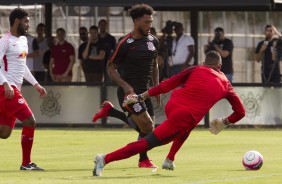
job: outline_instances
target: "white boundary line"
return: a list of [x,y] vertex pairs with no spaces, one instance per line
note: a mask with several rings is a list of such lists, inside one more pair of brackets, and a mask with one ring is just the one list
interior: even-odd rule
[[203,180],[195,182],[180,183],[183,184],[197,184],[210,183],[219,182],[228,181],[232,181],[245,180],[257,178],[262,178],[276,176],[282,176],[282,174],[263,174],[265,175],[254,176],[244,177],[230,178],[226,178],[215,180]]

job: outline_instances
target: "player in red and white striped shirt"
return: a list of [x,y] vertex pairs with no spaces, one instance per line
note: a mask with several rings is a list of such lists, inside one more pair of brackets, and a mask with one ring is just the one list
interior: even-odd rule
[[164,169],[173,170],[175,166],[173,162],[175,155],[188,137],[191,131],[197,126],[200,121],[213,105],[223,98],[227,99],[231,105],[234,112],[225,118],[215,119],[210,122],[210,132],[216,135],[228,125],[235,123],[245,116],[245,110],[240,99],[234,90],[231,84],[226,77],[220,70],[222,64],[221,57],[218,52],[212,51],[207,53],[204,65],[191,67],[168,79],[156,86],[151,88],[137,97],[130,99],[128,103],[134,102],[134,99],[139,99],[143,100],[151,96],[155,96],[173,90],[165,108],[167,119],[162,123],[151,133],[139,141],[133,142],[120,149],[104,155],[97,155],[95,159],[94,176],[101,176],[104,166],[109,163],[115,161],[128,158],[134,155],[168,143],[173,142],[169,153],[162,166]]
[[16,118],[23,122],[21,143],[22,147],[22,163],[19,170],[43,170],[31,161],[31,152],[34,138],[35,120],[34,115],[20,92],[24,77],[30,84],[32,84],[39,93],[40,97],[44,97],[46,93],[45,89],[37,82],[26,65],[26,57],[28,53],[28,49],[27,40],[25,36],[29,27],[29,16],[27,12],[20,8],[15,8],[10,14],[9,21],[10,19],[10,31],[3,36],[0,40],[0,57],[2,61],[0,72],[0,138],[7,139],[11,134],[16,122]]

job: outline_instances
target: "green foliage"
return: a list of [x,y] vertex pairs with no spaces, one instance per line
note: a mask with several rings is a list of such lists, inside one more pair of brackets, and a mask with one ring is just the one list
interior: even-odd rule
[[[282,181],[281,167],[282,161],[281,152],[282,132],[278,130],[262,129],[248,129],[240,130],[228,129],[216,136],[212,135],[205,129],[197,129],[193,131],[188,139],[179,152],[175,161],[176,167],[174,171],[167,171],[160,168],[155,172],[150,169],[141,169],[137,167],[138,156],[134,156],[128,159],[117,162],[111,163],[105,167],[102,177],[92,177],[93,157],[98,153],[107,153],[136,140],[137,135],[134,131],[127,129],[61,129],[57,130],[51,129],[37,129],[35,136],[32,160],[47,171],[39,172],[19,171],[21,156],[20,138],[21,130],[14,130],[13,134],[8,140],[1,140],[0,158],[1,162],[0,173],[0,184],[26,183],[33,184],[97,184],[144,184],[148,183],[153,184],[165,184],[218,183],[250,184],[281,183]],[[264,163],[260,171],[245,171],[241,163],[241,160],[244,153],[253,149],[258,150],[264,157]],[[150,158],[160,167],[169,149],[170,144],[153,149],[149,153]]]

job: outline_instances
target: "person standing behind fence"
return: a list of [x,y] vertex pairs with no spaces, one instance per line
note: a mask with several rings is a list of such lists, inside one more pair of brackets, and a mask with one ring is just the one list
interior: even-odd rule
[[37,80],[37,81],[42,82],[46,81],[46,70],[43,63],[43,56],[45,52],[49,49],[47,42],[47,41],[45,38],[45,25],[42,23],[41,23],[37,25],[36,31],[37,35],[36,39],[39,47],[39,56],[35,58],[34,59],[34,64],[33,62],[34,70],[34,75]]
[[232,83],[233,81],[233,60],[232,56],[234,47],[232,40],[229,39],[225,37],[224,30],[223,28],[219,27],[217,27],[214,31],[214,37],[213,41],[209,43],[210,44],[204,46],[204,52],[206,53],[212,50],[214,50],[218,52],[222,58],[222,65],[221,70],[226,76],[228,80]]
[[83,49],[81,48],[84,44],[84,43],[88,41],[89,38],[88,37],[89,33],[88,35],[88,29],[85,27],[83,26],[79,28],[79,38],[81,42],[79,42],[80,44],[78,50],[78,56],[79,64],[79,68],[80,72],[82,70],[83,62],[82,53],[84,49],[83,47]]
[[39,57],[39,48],[38,43],[36,38],[28,33],[26,34],[28,45],[28,52],[27,59],[26,63],[28,67],[32,74],[34,74],[34,59],[38,57]]
[[272,58],[272,51],[273,53],[275,47],[273,47],[273,37],[276,35],[281,36],[281,34],[277,31],[275,27],[271,25],[266,25],[265,28],[265,39],[261,41],[258,43],[255,51],[256,61],[259,62],[261,61],[261,73],[262,83],[280,83],[281,80],[279,63],[277,59],[276,61],[275,58]]
[[51,58],[49,68],[51,77],[54,82],[71,82],[72,78],[72,68],[74,64],[75,60],[75,53],[74,48],[70,43],[65,40],[65,35],[66,37],[65,30],[62,28],[58,28],[56,31],[56,35],[58,43],[52,48],[51,53]]
[[106,49],[103,41],[100,40],[98,36],[99,32],[98,31],[98,27],[96,26],[91,26],[89,30],[90,36],[87,42],[84,42],[80,47],[79,58],[81,58],[82,62],[82,68],[85,75],[85,78],[86,82],[103,82],[103,77],[104,73],[103,73],[105,54],[106,56]]
[[184,34],[184,28],[182,23],[180,23],[176,22],[174,26],[174,30],[176,34],[176,39],[175,37],[172,43],[172,62],[170,68],[170,74],[171,76],[176,74],[180,72],[186,68],[192,66],[194,63],[194,49],[195,51],[194,45],[195,47],[194,39],[190,36]]
[[43,55],[43,62],[44,66],[47,71],[46,82],[51,82],[53,81],[50,74],[50,69],[49,65],[50,67],[51,53],[51,49],[56,45],[56,41],[57,42],[55,37],[51,36],[46,39],[47,40],[47,44],[49,48]]
[[104,76],[106,81],[108,80],[108,76],[106,70],[107,65],[109,58],[113,52],[116,46],[116,41],[115,37],[111,35],[111,34],[107,32],[108,23],[105,19],[101,19],[98,23],[99,33],[99,39],[104,42],[106,50],[106,53],[104,61]]

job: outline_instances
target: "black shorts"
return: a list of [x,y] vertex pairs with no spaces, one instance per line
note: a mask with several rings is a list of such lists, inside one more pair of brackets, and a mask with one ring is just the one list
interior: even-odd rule
[[[120,87],[118,87],[117,93],[118,99],[120,106],[123,110],[125,112],[129,112],[126,110],[127,109],[123,107],[122,104],[124,100],[125,94],[122,88]],[[150,98],[148,98],[145,100],[145,104],[148,112],[151,117],[154,116],[154,111],[152,102]]]

